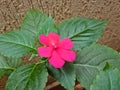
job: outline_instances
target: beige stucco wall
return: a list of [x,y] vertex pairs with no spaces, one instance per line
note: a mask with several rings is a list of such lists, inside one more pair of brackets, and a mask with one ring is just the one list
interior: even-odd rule
[[[35,8],[40,9],[45,12],[52,15],[56,21],[57,22],[59,22],[65,19],[72,17],[78,17],[76,16],[82,17],[99,18],[97,19],[109,20],[110,22],[103,36],[100,40],[99,43],[101,43],[109,46],[115,49],[120,51],[120,0],[0,0],[0,33],[11,30],[11,29],[15,29],[19,28],[20,22],[21,22],[26,11],[31,8]],[[0,90],[4,90],[4,84],[5,78],[4,78],[0,80]]]

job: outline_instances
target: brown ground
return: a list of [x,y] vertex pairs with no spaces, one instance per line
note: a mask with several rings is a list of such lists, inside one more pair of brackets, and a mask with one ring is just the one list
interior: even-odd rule
[[[109,20],[110,22],[103,36],[100,40],[99,43],[107,45],[119,51],[120,51],[120,0],[0,0],[0,33],[14,29],[19,28],[20,22],[21,22],[26,11],[31,8],[35,8],[40,9],[45,12],[52,15],[56,21],[57,22],[61,22],[61,21],[71,17],[77,17],[75,16],[84,17],[88,17],[101,19],[105,20]],[[0,90],[4,90],[3,88],[5,83],[5,79],[1,79],[0,82]]]

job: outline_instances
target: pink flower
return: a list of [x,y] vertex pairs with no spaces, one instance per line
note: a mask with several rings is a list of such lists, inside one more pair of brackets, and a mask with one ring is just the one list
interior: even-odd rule
[[68,38],[66,38],[60,41],[60,36],[57,34],[52,32],[47,35],[49,36],[46,36],[43,34],[40,35],[40,43],[44,45],[43,46],[38,48],[38,54],[43,57],[47,57],[49,62],[52,66],[56,68],[60,68],[64,66],[63,65],[65,64],[65,61],[69,62],[73,62],[75,59],[76,55],[74,51],[70,50],[73,46],[73,45],[72,41]]

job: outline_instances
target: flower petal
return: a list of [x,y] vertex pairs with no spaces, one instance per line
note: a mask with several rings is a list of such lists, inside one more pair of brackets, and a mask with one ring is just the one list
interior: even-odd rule
[[59,54],[65,61],[72,62],[74,61],[76,57],[76,53],[73,51],[61,48],[60,47],[57,51]]
[[69,38],[67,38],[63,39],[60,43],[60,47],[61,47],[65,49],[71,49],[72,48],[74,44],[73,43]]
[[52,32],[48,34],[48,38],[51,38],[57,41],[61,40],[60,39],[60,36],[57,34],[53,32]]
[[49,35],[48,33],[49,45],[50,46],[58,46],[60,40],[60,36],[57,34],[53,32],[52,31]]
[[56,51],[53,51],[53,53],[50,59],[49,58],[49,62],[53,67],[58,68],[64,67],[63,66],[65,63],[65,61],[60,57]]
[[45,44],[43,45],[48,45],[48,37],[43,34],[41,34],[40,37],[40,43]]
[[39,47],[38,50],[38,54],[43,57],[50,57],[53,49],[50,47]]

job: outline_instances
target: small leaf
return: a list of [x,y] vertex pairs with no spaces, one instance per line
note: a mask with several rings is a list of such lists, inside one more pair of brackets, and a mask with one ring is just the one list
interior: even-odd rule
[[53,17],[48,17],[47,15],[42,12],[38,10],[29,10],[26,15],[23,22],[22,23],[21,28],[22,30],[26,30],[31,32],[34,33],[37,38],[38,38],[40,34],[48,34],[50,32],[56,32],[56,27],[54,22],[52,18]]
[[60,24],[59,27],[59,33],[62,38],[67,38],[65,37],[71,38],[74,43],[74,49],[76,50],[80,50],[80,49],[85,47],[93,43],[98,41],[98,40],[102,34],[105,28],[107,23],[105,21],[93,19],[85,18],[74,18],[67,20]]
[[108,63],[114,67],[115,67],[120,69],[120,55],[114,50],[110,48],[103,45],[100,45],[94,44],[90,46],[85,48],[78,53],[77,58],[77,59],[74,64],[75,66],[77,79],[81,84],[84,87],[88,90],[89,90],[90,86],[95,78],[96,78],[96,75],[98,75],[99,71],[103,69],[105,67],[106,63]]
[[68,90],[74,90],[75,80],[75,72],[74,67],[72,63],[67,63],[64,65],[65,66],[60,69],[56,69],[54,68],[50,65],[48,65],[48,70],[50,71],[50,75],[54,77],[52,78],[54,78],[59,81],[62,86],[63,86]]
[[109,69],[113,67],[111,66],[110,65],[107,61],[106,64],[104,68],[103,69],[104,71]]
[[33,52],[28,60],[31,61],[33,58],[38,56],[38,54],[35,54]]
[[46,63],[41,63],[43,64],[33,64],[25,65],[20,67],[11,74],[8,79],[6,87],[6,90],[43,90],[47,81],[47,77],[48,75],[47,70],[45,64]]
[[90,90],[120,90],[120,71],[117,69],[115,69],[111,70],[113,69],[109,69],[105,71],[101,71],[99,75],[97,75],[97,76],[90,88]]
[[22,57],[23,56],[31,52],[36,52],[35,45],[35,37],[27,31],[21,30],[17,30],[15,31],[7,32],[3,34],[0,35],[0,48],[1,46],[0,50],[0,54],[4,55],[5,56],[16,58]]
[[8,58],[4,56],[0,55],[0,77],[7,73],[7,72],[15,70],[15,69],[21,65],[22,61],[23,60],[19,59]]

